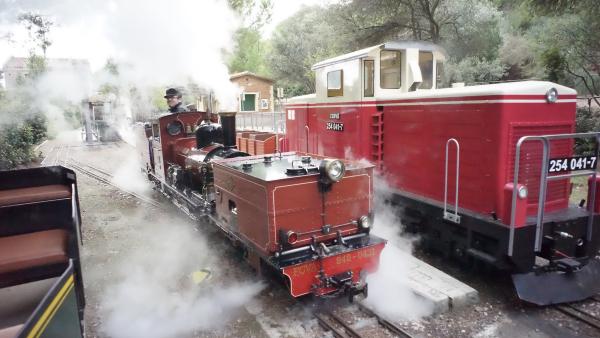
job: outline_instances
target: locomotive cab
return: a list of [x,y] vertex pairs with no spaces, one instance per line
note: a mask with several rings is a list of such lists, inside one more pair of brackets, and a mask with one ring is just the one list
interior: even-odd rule
[[312,66],[316,78],[315,89],[315,99],[332,98],[342,100],[367,100],[377,97],[387,97],[409,92],[438,88],[443,70],[443,64],[446,58],[446,51],[439,46],[431,43],[423,42],[401,41],[403,42],[389,42],[319,62]]

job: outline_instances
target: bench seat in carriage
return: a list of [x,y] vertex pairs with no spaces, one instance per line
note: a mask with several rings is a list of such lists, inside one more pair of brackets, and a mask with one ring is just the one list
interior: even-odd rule
[[[0,172],[0,300],[0,338],[25,337],[34,332],[36,336],[47,337],[81,336],[84,303],[85,305],[79,256],[80,218],[75,173],[67,168],[58,166]],[[51,308],[53,316],[41,316]]]

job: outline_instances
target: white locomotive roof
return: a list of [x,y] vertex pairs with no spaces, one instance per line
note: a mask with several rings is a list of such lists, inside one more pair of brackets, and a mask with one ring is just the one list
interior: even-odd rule
[[419,98],[433,98],[475,96],[504,95],[543,95],[551,88],[556,88],[560,99],[560,95],[576,95],[576,91],[571,88],[547,81],[519,81],[517,82],[509,82],[459,87],[428,90],[422,90],[404,93],[397,93],[393,96],[377,97],[379,99],[383,98],[387,99],[394,98],[404,99]]
[[[420,90],[411,92],[399,93],[392,93],[388,95],[382,95],[372,98],[364,99],[364,101],[375,101],[380,100],[403,99],[438,98],[468,97],[473,96],[521,95],[543,95],[551,88],[555,88],[559,95],[559,100],[561,95],[576,95],[577,93],[574,89],[551,82],[545,81],[519,81],[517,82],[510,82],[449,88],[426,90]],[[317,103],[315,93],[291,98],[287,100],[287,104]],[[328,100],[323,102],[329,102]]]
[[311,70],[313,70],[330,65],[351,60],[363,58],[369,55],[370,52],[376,49],[382,49],[401,50],[411,48],[419,49],[421,51],[437,51],[446,56],[446,51],[442,47],[430,42],[420,41],[392,41],[362,49],[360,50],[345,54],[318,62],[311,67]]
[[300,96],[296,96],[288,99],[286,102],[287,103],[297,103],[295,102],[304,103],[312,103],[316,98],[316,94],[312,93],[314,94],[309,94]]
[[359,59],[367,56],[372,50],[380,48],[383,44],[378,45],[366,48],[346,54],[345,54],[319,62],[315,64],[310,68],[313,70],[324,67],[329,65],[338,63],[355,59]]

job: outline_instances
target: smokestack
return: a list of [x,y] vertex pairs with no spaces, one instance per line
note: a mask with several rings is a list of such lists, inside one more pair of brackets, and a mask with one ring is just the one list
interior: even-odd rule
[[223,144],[225,149],[229,149],[236,148],[236,124],[235,120],[236,112],[220,112],[219,114],[223,132]]

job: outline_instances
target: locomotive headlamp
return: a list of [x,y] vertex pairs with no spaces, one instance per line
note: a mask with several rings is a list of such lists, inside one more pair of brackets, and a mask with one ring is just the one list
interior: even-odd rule
[[288,231],[286,234],[288,244],[292,245],[293,244],[297,242],[298,238],[298,234],[292,231]]
[[345,167],[344,163],[340,160],[336,159],[334,160],[330,159],[326,159],[321,162],[319,170],[322,176],[323,175],[331,181],[336,182],[340,181],[343,177],[345,173]]
[[555,103],[558,99],[558,93],[556,89],[555,88],[551,88],[547,91],[546,96],[546,101],[549,103]]
[[524,199],[527,198],[528,194],[528,190],[527,187],[523,186],[520,186],[518,189],[518,196],[520,199]]
[[365,215],[360,217],[358,223],[360,227],[364,229],[368,229],[372,227],[372,223],[370,219],[367,215]]

